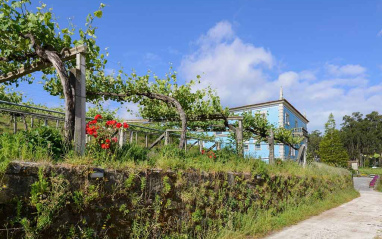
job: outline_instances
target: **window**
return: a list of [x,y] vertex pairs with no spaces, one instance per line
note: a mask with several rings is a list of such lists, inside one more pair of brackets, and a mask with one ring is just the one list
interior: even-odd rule
[[223,135],[223,132],[215,132],[216,137],[217,136],[219,136]]
[[245,143],[244,146],[244,150],[247,151],[249,150],[249,144]]
[[285,125],[290,125],[290,122],[289,115],[287,112],[285,115]]
[[255,150],[261,150],[261,144],[260,143],[256,143],[255,146]]

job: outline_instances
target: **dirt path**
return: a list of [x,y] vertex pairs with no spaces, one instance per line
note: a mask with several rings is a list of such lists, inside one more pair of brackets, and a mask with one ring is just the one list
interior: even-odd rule
[[371,180],[370,178],[354,178],[354,184],[356,189],[360,191],[361,196],[351,201],[336,208],[331,209],[311,218],[301,222],[296,225],[289,227],[267,237],[268,239],[308,238],[311,239],[333,239],[337,238],[354,239],[371,239],[382,238],[382,193],[376,192],[368,188],[368,185]]

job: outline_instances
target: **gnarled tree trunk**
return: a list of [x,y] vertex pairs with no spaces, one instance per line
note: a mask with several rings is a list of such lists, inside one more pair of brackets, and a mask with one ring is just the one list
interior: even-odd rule
[[65,100],[65,123],[64,127],[65,131],[65,140],[69,145],[73,139],[75,123],[75,109],[74,90],[74,84],[70,81],[64,64],[57,53],[52,51],[45,51],[45,52],[49,61],[51,62],[53,66],[56,70],[60,78],[63,89],[64,96]]
[[65,100],[65,140],[67,144],[70,144],[73,139],[74,131],[75,109],[74,94],[73,90],[74,86],[71,82],[68,75],[64,64],[59,55],[56,51],[45,49],[39,45],[35,38],[32,34],[28,33],[29,34],[21,35],[25,38],[29,38],[34,49],[37,55],[41,59],[46,62],[50,62],[55,69],[60,79],[63,89],[64,96]]

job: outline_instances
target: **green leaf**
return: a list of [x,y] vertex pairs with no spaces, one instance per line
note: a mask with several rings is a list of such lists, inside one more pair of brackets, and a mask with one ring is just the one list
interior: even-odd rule
[[100,10],[94,12],[94,16],[95,16],[99,18],[101,18],[103,14],[104,13]]

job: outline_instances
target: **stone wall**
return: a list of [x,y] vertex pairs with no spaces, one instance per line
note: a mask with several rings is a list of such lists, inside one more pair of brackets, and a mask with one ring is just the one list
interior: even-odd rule
[[232,226],[236,216],[250,211],[271,209],[276,213],[282,211],[288,205],[297,205],[308,200],[318,200],[330,193],[352,187],[351,175],[327,175],[323,177],[293,177],[285,174],[281,175],[229,173],[209,173],[192,170],[186,171],[166,171],[153,169],[144,171],[128,170],[106,170],[84,166],[54,165],[38,163],[12,162],[4,175],[0,175],[2,188],[0,192],[0,225],[4,225],[0,231],[0,239],[6,235],[10,238],[30,237],[51,238],[57,235],[82,238],[123,238],[136,237],[159,238],[167,236],[176,237],[205,237],[208,233],[215,232],[224,227]]

